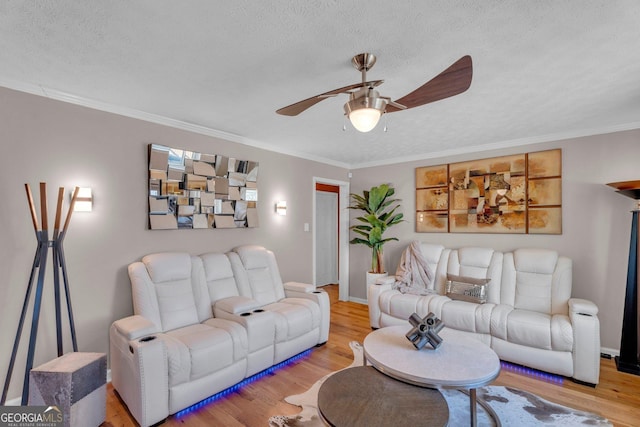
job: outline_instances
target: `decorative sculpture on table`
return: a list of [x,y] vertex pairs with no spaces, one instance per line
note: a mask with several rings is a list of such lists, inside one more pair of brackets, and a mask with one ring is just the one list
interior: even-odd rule
[[57,347],[58,357],[63,354],[61,302],[60,270],[63,279],[72,344],[74,353],[78,351],[66,266],[63,247],[63,243],[75,204],[78,199],[79,187],[75,187],[69,209],[64,224],[61,229],[64,188],[60,187],[58,193],[57,206],[52,240],[49,240],[47,206],[46,183],[40,183],[40,196],[41,224],[39,224],[34,202],[29,184],[25,184],[26,192],[35,233],[38,244],[33,263],[14,344],[7,375],[4,386],[0,405],[4,405],[5,403],[24,323],[35,278],[37,273],[37,283],[33,311],[29,344],[24,379],[21,405],[26,405],[29,394],[29,374],[33,366],[41,303],[43,292],[48,250],[52,247],[54,282],[54,287],[56,322]]
[[421,350],[428,342],[436,350],[442,343],[443,339],[438,334],[444,326],[444,323],[431,312],[422,319],[417,313],[414,313],[408,318],[413,327],[406,335],[407,339],[412,342],[416,349]]

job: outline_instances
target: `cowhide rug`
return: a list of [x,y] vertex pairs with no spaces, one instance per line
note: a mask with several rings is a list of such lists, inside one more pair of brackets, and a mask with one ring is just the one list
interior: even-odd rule
[[[608,420],[598,415],[577,410],[550,402],[530,393],[515,388],[499,386],[488,386],[477,389],[477,397],[488,403],[497,414],[503,426],[556,426],[560,427],[577,426],[613,426]],[[317,412],[317,397],[321,384],[334,373],[330,373],[316,382],[310,389],[301,394],[286,397],[285,401],[291,404],[302,407],[302,411],[296,415],[286,416],[273,416],[268,421],[270,427],[325,427]],[[449,406],[450,412],[449,426],[460,426],[469,425],[469,396],[457,390],[443,390],[442,392]],[[362,365],[363,352],[360,344],[354,341],[349,344],[354,354],[354,361],[348,368]],[[478,426],[486,427],[495,425],[492,419],[479,404],[477,414]]]

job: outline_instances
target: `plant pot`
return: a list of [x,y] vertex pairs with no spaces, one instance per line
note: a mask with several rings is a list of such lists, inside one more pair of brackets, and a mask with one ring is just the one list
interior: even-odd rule
[[372,284],[374,284],[377,279],[388,276],[388,273],[376,273],[366,272],[366,283],[367,287]]

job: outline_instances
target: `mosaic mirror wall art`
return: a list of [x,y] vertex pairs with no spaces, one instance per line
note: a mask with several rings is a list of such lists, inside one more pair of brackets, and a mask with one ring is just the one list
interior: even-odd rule
[[258,162],[236,159],[217,154],[205,154],[153,144],[148,144],[149,162],[148,168],[149,176],[149,229],[194,229],[258,227],[257,203],[258,199],[257,179],[258,171]]
[[561,149],[551,150],[441,165],[416,168],[416,232],[555,234],[562,234]]

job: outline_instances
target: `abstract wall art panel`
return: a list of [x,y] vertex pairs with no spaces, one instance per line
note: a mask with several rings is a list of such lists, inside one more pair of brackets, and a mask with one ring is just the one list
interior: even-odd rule
[[448,219],[449,217],[447,211],[441,212],[421,212],[417,213],[416,224],[416,232],[447,232],[448,228]]
[[441,165],[416,168],[416,232],[426,232],[542,234],[562,234],[561,149],[498,157]]
[[428,211],[437,210],[444,210],[448,209],[448,190],[445,186],[444,188],[421,189],[417,189],[416,194],[416,209]]
[[447,165],[440,165],[436,166],[416,168],[416,184],[417,188],[437,187],[448,186],[448,169]]
[[149,143],[149,155],[148,174],[149,184],[148,207],[149,229],[197,229],[258,227],[257,209],[258,191],[257,186],[258,162],[237,159],[215,154],[205,154]]

